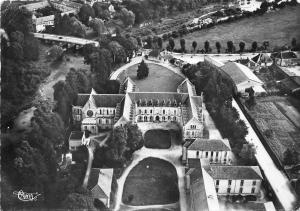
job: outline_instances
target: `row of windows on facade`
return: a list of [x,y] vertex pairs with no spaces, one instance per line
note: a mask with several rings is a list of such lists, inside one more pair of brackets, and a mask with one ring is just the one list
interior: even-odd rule
[[[110,114],[108,109],[99,109],[99,114],[102,115],[106,115],[104,114],[109,115]],[[80,109],[74,109],[73,113],[77,115],[81,115],[82,114],[82,110]],[[112,110],[113,115],[115,115],[115,110]]]
[[[205,152],[205,158],[208,158],[209,152],[207,152],[209,151]],[[198,159],[199,157],[199,153],[201,152],[197,151],[196,150],[196,155]],[[219,156],[219,152],[217,150],[216,155],[217,158]],[[213,153],[215,152],[211,151],[210,153],[212,158],[213,157]],[[225,150],[225,157],[224,155],[225,159],[227,157],[227,153]]]
[[[232,180],[228,180],[228,186],[231,186],[232,182]],[[255,179],[252,183],[252,186],[256,186],[256,182],[257,183]],[[216,186],[219,186],[220,180],[216,180]],[[244,180],[241,180],[240,185],[241,186],[245,185],[244,184]]]
[[[139,110],[139,114],[142,114],[142,110],[140,108]],[[153,112],[152,108],[151,110],[150,108],[150,114],[154,113]],[[145,114],[147,114],[147,110],[145,108],[144,113]],[[163,108],[163,114],[166,114],[166,112]],[[176,110],[174,110],[174,115],[176,115]]]
[[[147,122],[149,120],[151,122],[155,120],[158,121],[160,121],[159,117],[157,116],[154,120],[154,117],[152,116],[148,117],[148,116],[141,117],[143,116],[138,116],[138,121],[142,121]],[[163,120],[161,121],[168,121],[166,120],[171,121],[172,121],[172,117],[170,116],[167,117],[167,119],[164,115],[161,119]],[[178,119],[175,117],[173,117],[173,121],[175,121]]]
[[167,101],[167,102],[164,100],[160,102],[159,100],[154,100],[157,102],[155,102],[152,100],[149,101],[145,100],[138,100],[140,101],[136,101],[137,106],[168,106],[177,107],[178,105],[181,106],[181,102],[179,102],[179,105],[175,99],[173,102],[170,100]]
[[[255,192],[255,187],[252,187],[251,192],[253,195]],[[239,192],[239,193],[243,193],[243,187],[240,187]],[[227,193],[231,193],[231,188],[227,188]],[[218,193],[219,192],[219,188],[216,188],[216,192]]]

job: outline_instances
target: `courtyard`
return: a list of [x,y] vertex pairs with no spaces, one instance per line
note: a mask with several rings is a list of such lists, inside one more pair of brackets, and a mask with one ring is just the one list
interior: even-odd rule
[[167,161],[153,157],[149,157],[139,162],[130,172],[126,179],[123,192],[122,199],[123,203],[125,204],[137,206],[147,205],[166,204],[176,203],[179,199],[178,180],[176,170],[171,163]]
[[171,144],[171,139],[170,132],[166,130],[158,129],[156,130],[150,130],[145,133],[144,137],[145,143],[145,147],[149,148],[166,149],[170,148]]
[[167,68],[160,65],[151,63],[147,63],[147,65],[149,69],[149,76],[144,79],[139,80],[136,75],[137,75],[138,64],[135,64],[129,67],[118,76],[118,79],[121,81],[125,80],[126,77],[130,77],[136,84],[139,89],[140,92],[176,92],[177,90],[178,85],[183,81],[183,78],[177,74]]

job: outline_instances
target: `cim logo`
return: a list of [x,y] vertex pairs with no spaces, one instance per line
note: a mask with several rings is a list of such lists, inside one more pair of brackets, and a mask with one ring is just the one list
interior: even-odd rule
[[17,195],[18,199],[24,202],[35,201],[37,201],[37,197],[41,195],[42,194],[36,193],[38,192],[34,193],[27,193],[22,190],[18,191],[14,191],[13,194],[16,195]]

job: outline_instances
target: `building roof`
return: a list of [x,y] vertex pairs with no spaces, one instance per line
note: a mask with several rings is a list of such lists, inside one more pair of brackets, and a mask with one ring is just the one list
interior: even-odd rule
[[256,180],[262,179],[262,176],[258,166],[210,166],[210,170],[207,172],[215,179],[233,179],[231,180],[238,179],[246,179],[244,180],[251,179],[258,179]]
[[124,94],[85,94],[78,94],[75,106],[79,106],[83,107],[89,99],[91,95],[97,107],[116,107],[117,103],[121,103],[121,102],[125,96]]
[[101,198],[108,198],[110,197],[111,189],[113,174],[113,169],[106,169],[92,168],[90,174],[88,183],[87,188],[93,192],[94,197]]
[[190,198],[190,210],[195,211],[207,211],[209,210],[208,205],[204,182],[201,168],[199,167],[200,168],[191,169],[188,174],[190,175],[190,189],[191,187],[190,193],[191,197]]
[[264,83],[259,79],[257,77],[249,68],[241,64],[234,62],[229,62],[220,68],[225,72],[226,72],[233,80],[236,85],[237,85],[246,81],[252,81],[262,84]]
[[69,140],[81,140],[84,134],[84,132],[80,131],[72,131],[70,135]]
[[133,102],[137,102],[141,100],[141,103],[148,102],[152,101],[154,105],[161,105],[165,102],[167,105],[170,100],[172,104],[176,101],[178,103],[185,103],[188,98],[188,94],[179,93],[169,92],[134,92],[132,93],[128,93],[129,96]]
[[190,96],[192,96],[196,95],[195,87],[194,86],[189,80],[190,79],[185,79],[178,87],[177,91],[180,93],[189,93]]
[[229,141],[226,139],[220,140],[222,139],[196,139],[195,141],[188,146],[188,150],[206,151],[231,151],[231,148],[229,144]]

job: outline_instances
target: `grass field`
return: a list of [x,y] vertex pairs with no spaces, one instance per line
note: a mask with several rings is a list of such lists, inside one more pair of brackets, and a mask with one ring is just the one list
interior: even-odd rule
[[176,170],[173,165],[166,161],[156,158],[147,158],[141,161],[138,165],[133,168],[126,179],[123,192],[122,199],[123,203],[128,205],[139,206],[145,205],[164,204],[169,204],[177,202],[179,199],[178,180]]
[[[265,14],[261,16],[252,17],[236,21],[236,22],[221,24],[209,29],[205,29],[200,31],[194,32],[182,37],[186,42],[186,49],[191,51],[192,42],[195,40],[198,44],[197,49],[202,49],[206,40],[210,42],[210,45],[214,52],[216,52],[215,44],[218,40],[221,44],[222,48],[221,52],[225,51],[227,41],[232,40],[235,44],[237,51],[239,48],[237,44],[243,40],[246,44],[246,48],[250,48],[253,41],[257,41],[260,46],[264,40],[270,41],[270,47],[286,45],[284,44],[290,45],[292,38],[294,37],[300,42],[300,7],[299,5],[295,7],[288,7],[281,10]],[[179,40],[182,38],[177,38],[175,41],[175,48],[180,48]],[[167,42],[165,44],[166,47]]]
[[129,76],[136,84],[140,92],[176,92],[178,86],[183,80],[181,77],[170,70],[160,65],[156,64],[148,63],[149,70],[149,74],[146,78],[141,80],[137,79],[136,75],[137,75],[138,64],[134,65],[130,67],[126,70],[121,73],[118,78],[121,82],[122,81],[127,77]]
[[165,149],[166,149],[170,148],[171,144],[171,139],[170,132],[166,130],[150,130],[146,132],[144,136],[145,142],[145,146],[148,148]]
[[299,116],[298,111],[283,97],[276,97],[275,95],[274,99],[270,97],[259,99],[257,99],[257,104],[250,111],[251,116],[253,117],[259,129],[265,136],[268,143],[272,149],[282,161],[284,152],[287,148],[296,149],[300,154],[300,131],[292,121],[296,119],[290,119],[291,115],[289,112],[295,113]]

